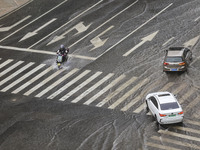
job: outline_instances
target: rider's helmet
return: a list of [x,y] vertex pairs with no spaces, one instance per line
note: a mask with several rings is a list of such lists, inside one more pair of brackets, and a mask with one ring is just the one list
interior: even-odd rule
[[65,49],[64,45],[62,45],[64,44],[60,45],[60,49],[63,50]]

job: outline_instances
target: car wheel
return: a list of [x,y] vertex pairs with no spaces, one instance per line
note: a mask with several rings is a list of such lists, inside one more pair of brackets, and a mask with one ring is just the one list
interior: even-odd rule
[[147,101],[146,102],[146,111],[149,112],[149,109]]

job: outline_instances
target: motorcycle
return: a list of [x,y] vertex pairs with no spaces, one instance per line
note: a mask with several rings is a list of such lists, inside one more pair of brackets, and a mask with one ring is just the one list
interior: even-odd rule
[[65,54],[58,53],[57,56],[56,62],[59,69],[63,68],[61,67],[62,63],[64,63],[66,60],[67,62],[68,56],[69,55]]

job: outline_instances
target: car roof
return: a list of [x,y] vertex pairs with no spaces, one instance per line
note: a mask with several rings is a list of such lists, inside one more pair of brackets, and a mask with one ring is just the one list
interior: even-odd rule
[[157,99],[159,102],[161,104],[174,102],[178,102],[177,101],[173,95],[169,92],[155,92],[157,93],[152,93]]

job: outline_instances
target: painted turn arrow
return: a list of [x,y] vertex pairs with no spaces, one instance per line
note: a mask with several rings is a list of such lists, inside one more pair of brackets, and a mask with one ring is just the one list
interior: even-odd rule
[[13,28],[20,24],[32,16],[30,15],[28,16],[14,24],[10,26],[6,27],[2,27],[0,28],[0,32],[4,32],[8,31]]
[[27,33],[19,42],[20,42],[29,38],[37,34],[38,34],[38,32],[50,24],[56,20],[58,19],[55,18],[51,20],[39,28],[32,32]]
[[139,47],[148,41],[152,41],[152,40],[156,35],[159,31],[157,31],[153,33],[143,38],[142,37],[142,41],[134,47],[124,54],[123,56],[127,56]]
[[196,44],[200,37],[200,36],[198,36],[188,41],[183,44],[185,48],[186,47],[192,47]]
[[55,36],[52,41],[51,41],[46,45],[49,45],[61,40],[65,38],[66,35],[70,32],[75,29],[78,31],[75,35],[79,34],[80,33],[84,32],[89,28],[91,24],[90,24],[87,26],[84,25],[83,22],[81,22],[79,23],[70,29],[65,32],[61,35],[59,36]]

